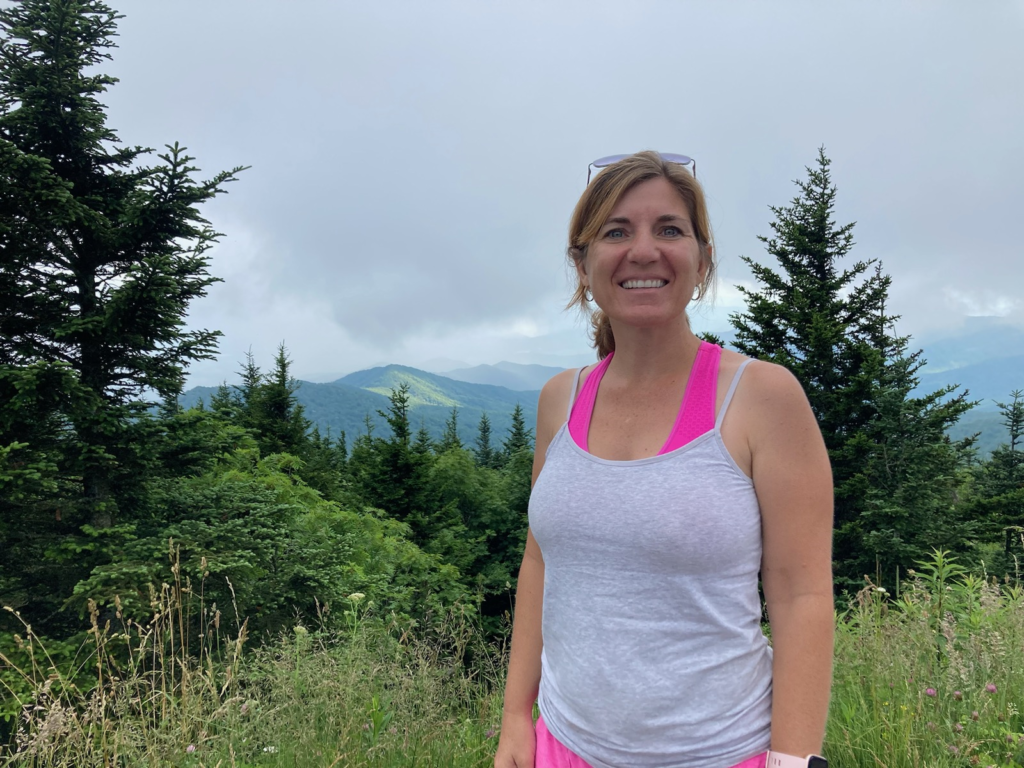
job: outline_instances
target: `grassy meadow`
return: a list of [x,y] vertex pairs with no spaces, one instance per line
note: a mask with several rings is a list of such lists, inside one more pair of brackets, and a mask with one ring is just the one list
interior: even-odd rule
[[[28,627],[18,636],[19,659],[2,658],[7,673],[20,670],[22,705],[13,738],[0,754],[0,765],[25,767],[146,766],[210,767],[337,766],[482,768],[491,764],[499,724],[504,650],[484,643],[473,622],[457,610],[417,628],[374,614],[374,606],[354,594],[338,616],[323,618],[334,630],[298,625],[286,636],[261,645],[246,637],[245,623],[228,619],[197,604],[189,585],[176,584],[153,596],[154,617],[146,626],[127,622],[117,630],[94,615],[93,633],[74,670],[57,670]],[[938,553],[932,563],[909,575],[898,596],[868,585],[837,619],[836,667],[825,755],[839,768],[938,768],[958,766],[1024,767],[1024,589],[963,572],[951,559]]]

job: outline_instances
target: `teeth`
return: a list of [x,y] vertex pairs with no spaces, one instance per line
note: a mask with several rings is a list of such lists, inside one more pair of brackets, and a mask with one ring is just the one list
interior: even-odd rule
[[626,289],[643,288],[659,288],[667,284],[667,280],[655,279],[649,280],[629,280],[622,283],[622,287]]

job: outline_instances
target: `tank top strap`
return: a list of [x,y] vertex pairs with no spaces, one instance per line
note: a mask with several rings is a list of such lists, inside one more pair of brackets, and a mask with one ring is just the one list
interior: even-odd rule
[[579,447],[588,450],[588,437],[589,429],[599,384],[614,354],[613,352],[608,354],[587,377],[578,396],[570,406],[568,421],[568,427],[569,435]]
[[745,369],[753,360],[747,359],[742,362],[733,377],[715,423],[715,430],[720,429],[727,411],[735,392],[741,377]]
[[576,400],[576,394],[580,377],[584,368],[582,367],[576,370],[571,389],[566,412],[566,422],[570,419],[573,407]]
[[689,375],[680,409],[675,422],[667,440],[658,454],[666,453],[681,447],[714,428],[715,422],[714,408],[717,391],[719,366],[722,348],[703,340],[700,345]]

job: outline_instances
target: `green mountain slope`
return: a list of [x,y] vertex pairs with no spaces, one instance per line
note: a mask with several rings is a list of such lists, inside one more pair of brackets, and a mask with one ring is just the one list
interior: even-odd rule
[[[354,373],[332,383],[300,382],[295,397],[303,405],[306,415],[322,432],[336,436],[345,431],[350,446],[355,437],[366,432],[366,417],[370,416],[370,423],[376,435],[388,434],[387,422],[377,413],[387,409],[390,390],[404,382],[410,386],[410,417],[414,431],[422,424],[435,440],[440,437],[453,406],[458,408],[459,436],[468,447],[473,445],[481,415],[486,412],[492,426],[492,441],[499,446],[511,425],[511,414],[516,404],[521,404],[527,424],[532,428],[535,423],[538,392],[513,391],[502,387],[462,382],[409,367],[393,365]],[[217,387],[194,387],[182,395],[182,407],[194,407],[201,400],[208,404]]]

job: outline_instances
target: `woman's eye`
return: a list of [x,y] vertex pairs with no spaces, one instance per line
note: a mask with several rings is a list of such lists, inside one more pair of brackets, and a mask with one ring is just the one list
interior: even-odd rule
[[672,226],[668,226],[663,230],[663,234],[674,237],[683,235],[683,231],[678,227]]
[[605,237],[609,239],[618,239],[625,236],[624,230],[620,229],[612,229],[605,233]]

